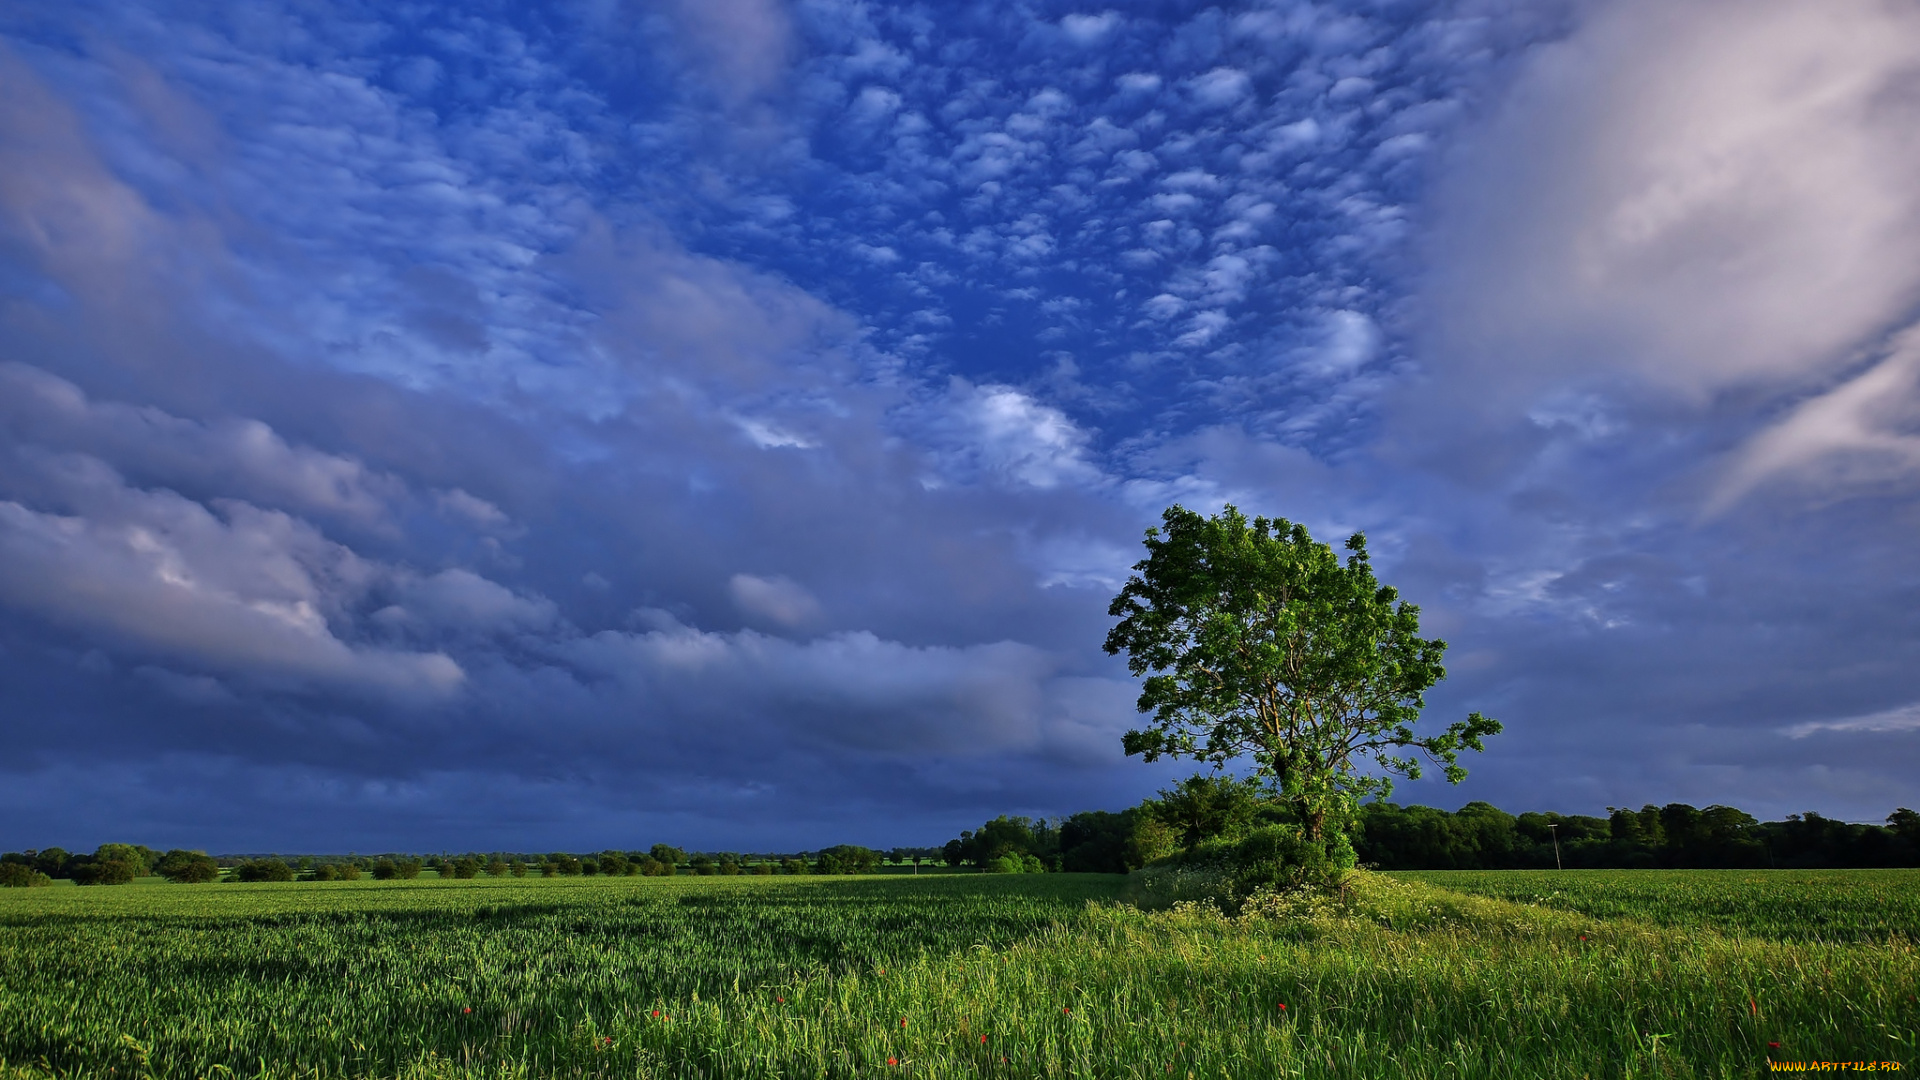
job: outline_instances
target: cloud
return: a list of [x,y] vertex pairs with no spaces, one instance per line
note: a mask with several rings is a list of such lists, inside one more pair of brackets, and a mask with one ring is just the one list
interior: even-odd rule
[[820,603],[807,589],[790,579],[778,576],[767,578],[741,573],[732,576],[728,583],[728,591],[735,605],[749,616],[767,620],[784,627],[797,627],[813,621],[820,615]]
[[1790,476],[1824,497],[1880,488],[1896,483],[1909,488],[1920,473],[1920,436],[1912,433],[1920,422],[1920,327],[1903,332],[1889,355],[1839,385],[1803,403],[1741,448],[1706,505],[1708,514],[1719,513],[1769,480]]
[[0,601],[56,626],[100,637],[135,654],[181,662],[288,690],[319,689],[417,703],[444,699],[460,690],[465,672],[442,652],[414,652],[348,643],[333,628],[379,571],[290,516],[234,501],[221,502],[219,512],[171,493],[132,490],[98,460],[67,454],[34,462],[46,486],[81,511],[78,515],[37,511],[16,501],[0,501]]
[[976,386],[956,379],[945,398],[914,415],[922,421],[919,431],[933,438],[939,474],[943,482],[969,482],[981,479],[1042,490],[1101,483],[1104,474],[1088,458],[1088,436],[1057,408],[1041,404],[1014,387],[999,385]]
[[1835,720],[1803,722],[1784,728],[1786,737],[1797,740],[1825,732],[1844,733],[1898,733],[1920,729],[1920,704],[1911,704],[1872,714]]
[[1920,301],[1920,188],[1920,146],[1906,136],[1920,121],[1912,74],[1920,63],[1920,15],[1907,6],[1870,0],[1815,6],[1783,0],[1674,6],[1630,0],[1601,9],[1570,41],[1538,50],[1492,120],[1454,151],[1438,196],[1439,226],[1428,239],[1436,269],[1428,280],[1429,359],[1451,398],[1486,403],[1471,412],[1525,408],[1529,399],[1571,382],[1619,395],[1655,394],[1700,410],[1725,393],[1798,394],[1833,379],[1876,339],[1896,328]]
[[407,486],[394,476],[374,470],[354,458],[290,444],[270,426],[258,420],[230,418],[204,423],[177,417],[157,408],[93,401],[73,383],[27,364],[0,363],[0,440],[73,448],[127,463],[155,481],[244,497],[299,511],[334,516],[368,528],[389,528],[395,507],[407,497]]

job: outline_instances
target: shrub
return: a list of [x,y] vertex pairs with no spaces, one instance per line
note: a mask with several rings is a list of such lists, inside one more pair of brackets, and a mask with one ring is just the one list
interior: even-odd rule
[[797,858],[789,858],[782,861],[780,868],[782,873],[793,875],[804,875],[809,873],[809,867],[804,860]]
[[1345,835],[1336,831],[1319,841],[1308,840],[1298,825],[1269,825],[1235,839],[1217,838],[1133,872],[1131,892],[1136,905],[1152,908],[1190,901],[1208,903],[1230,914],[1239,913],[1251,900],[1285,894],[1327,893],[1340,888],[1355,867],[1355,854]]
[[336,880],[339,875],[335,867],[330,864],[321,864],[314,867],[310,875],[310,880],[322,882]]
[[651,877],[660,876],[672,876],[675,872],[675,866],[649,856],[640,861],[639,865],[641,874]]
[[753,864],[749,872],[753,875],[760,876],[766,876],[774,873],[774,867],[770,862],[762,861]]
[[396,862],[397,876],[402,879],[408,880],[417,879],[422,869],[422,861],[415,859],[403,859]]
[[372,869],[372,875],[374,879],[383,881],[392,880],[400,876],[398,864],[393,859],[381,859],[376,861]]
[[525,877],[527,870],[527,866],[523,861],[515,860],[509,865],[509,872],[513,877],[520,878]]
[[352,881],[359,880],[362,874],[362,867],[356,863],[344,863],[336,866],[335,871],[338,876],[339,880]]
[[87,860],[70,863],[67,869],[77,885],[121,885],[129,883],[137,876],[137,865],[123,859],[109,859],[101,861]]
[[[498,858],[493,858],[486,863],[485,872],[492,877],[506,876],[509,872],[509,866],[507,862]],[[520,869],[521,874],[524,874],[524,869]]]
[[472,879],[478,874],[481,865],[478,859],[470,857],[462,857],[452,860],[450,864],[443,865],[443,877],[450,869],[450,876],[459,879]]
[[282,860],[270,860],[242,862],[235,869],[235,878],[242,882],[287,882],[295,880],[293,870]]
[[580,861],[580,874],[587,876],[596,876],[600,874],[601,870],[600,864],[595,859],[588,859]]
[[154,868],[158,874],[175,883],[209,883],[219,879],[219,865],[204,852],[173,849],[162,856]]
[[50,886],[52,879],[25,863],[8,861],[0,864],[0,887],[14,888]]

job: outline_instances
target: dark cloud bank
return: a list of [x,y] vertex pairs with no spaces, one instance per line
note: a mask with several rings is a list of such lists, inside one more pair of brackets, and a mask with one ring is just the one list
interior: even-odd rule
[[748,849],[929,842],[1000,811],[1048,814],[1130,803],[1177,774],[1120,757],[1134,689],[1098,643],[1141,531],[1172,500],[1296,517],[1330,540],[1359,527],[1453,650],[1435,721],[1479,708],[1509,724],[1463,788],[1405,784],[1401,798],[1581,812],[1669,799],[1870,819],[1919,798],[1920,257],[1920,20],[1895,2],[1136,4],[1100,8],[730,2],[433,9],[83,4],[0,18],[0,847],[132,841],[229,849],[529,848],[675,843]]

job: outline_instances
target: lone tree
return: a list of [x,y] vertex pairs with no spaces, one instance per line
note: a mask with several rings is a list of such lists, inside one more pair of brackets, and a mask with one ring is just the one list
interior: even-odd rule
[[[1136,706],[1153,717],[1150,726],[1124,735],[1127,755],[1199,759],[1218,767],[1249,754],[1314,842],[1342,833],[1359,799],[1390,794],[1393,774],[1418,779],[1423,769],[1411,750],[1442,766],[1452,784],[1466,776],[1456,757],[1462,749],[1483,750],[1482,739],[1502,726],[1476,712],[1439,734],[1417,737],[1411,729],[1424,705],[1423,693],[1443,678],[1444,641],[1419,637],[1418,607],[1401,601],[1373,575],[1362,533],[1349,538],[1344,566],[1330,546],[1314,541],[1303,526],[1282,519],[1246,518],[1231,504],[1218,516],[1205,517],[1175,504],[1145,536],[1148,552],[1109,609],[1120,620],[1104,642],[1108,654],[1127,653],[1130,672],[1146,678]],[[1380,768],[1379,776],[1358,771],[1369,761]]]

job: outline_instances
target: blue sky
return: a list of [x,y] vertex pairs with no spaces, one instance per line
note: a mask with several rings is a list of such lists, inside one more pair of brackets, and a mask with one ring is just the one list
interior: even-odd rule
[[1402,784],[1401,800],[1579,811],[1675,800],[1873,820],[1915,800],[1920,764],[1920,321],[1920,15],[1882,0],[1159,4],[871,4],[846,0],[591,0],[543,5],[76,3],[0,14],[0,845],[88,847],[109,839],[221,849],[580,849],[668,842],[740,850],[935,843],[998,812],[1050,815],[1127,805],[1183,773],[1121,756],[1135,688],[1099,643],[1142,532],[1170,502],[1292,517],[1328,540],[1365,529],[1381,570],[1453,645],[1429,724],[1479,709],[1508,724],[1464,785]]

